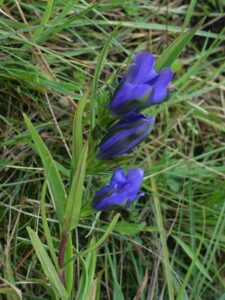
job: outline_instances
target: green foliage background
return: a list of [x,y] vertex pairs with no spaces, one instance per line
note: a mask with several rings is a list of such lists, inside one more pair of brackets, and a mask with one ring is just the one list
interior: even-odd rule
[[[51,196],[45,184],[45,174],[39,149],[32,139],[31,126],[26,127],[22,112],[26,114],[44,142],[54,160],[56,173],[60,174],[66,192],[73,186],[72,198],[83,193],[81,207],[80,221],[73,219],[70,229],[76,227],[71,236],[69,254],[73,253],[73,261],[67,264],[66,279],[70,284],[70,299],[149,299],[225,299],[224,267],[225,217],[225,142],[225,66],[224,1],[158,1],[154,0],[81,1],[24,1],[1,1],[0,22],[0,133],[1,142],[0,177],[0,299],[68,299],[62,287],[57,290],[57,258],[60,241],[59,216],[55,212]],[[96,145],[112,121],[107,110],[107,103],[123,71],[136,52],[147,51],[154,53],[160,67],[166,57],[162,55],[180,34],[199,23],[205,17],[204,23],[172,65],[175,75],[170,100],[161,105],[148,109],[148,113],[157,115],[155,127],[150,137],[131,153],[114,161],[101,163],[94,158]],[[98,215],[90,209],[90,204],[95,193],[102,185],[107,183],[114,169],[117,165],[124,165],[126,169],[139,166],[146,171],[143,186],[146,196],[138,201],[128,212],[122,211],[119,219],[115,212]],[[85,191],[71,184],[78,162],[86,155],[83,146],[89,138],[89,152],[86,163]],[[59,189],[60,181],[57,176],[51,176],[54,185]],[[45,245],[36,252],[33,245],[39,245],[40,241]],[[49,277],[42,271],[47,262]],[[75,112],[83,118],[73,121]],[[71,276],[71,265],[75,269],[74,280]],[[45,255],[52,257],[50,264]],[[94,129],[90,141],[90,128]],[[60,198],[56,205],[61,206]],[[68,213],[74,211],[68,208]]]

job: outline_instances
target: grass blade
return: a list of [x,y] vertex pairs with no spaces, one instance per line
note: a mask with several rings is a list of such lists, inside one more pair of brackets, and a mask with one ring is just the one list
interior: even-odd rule
[[[74,286],[74,263],[72,259],[65,267],[64,271],[65,273],[65,275],[66,289],[69,295],[70,295]],[[71,234],[69,234],[68,237],[65,254],[64,259],[64,261],[70,260],[73,256],[73,246]]]
[[80,100],[78,103],[78,105],[74,116],[73,127],[72,149],[71,171],[71,178],[72,180],[79,158],[80,154],[82,151],[83,143],[82,124],[82,116],[86,103],[87,103],[88,95],[90,91],[88,90]]
[[155,64],[155,68],[158,72],[164,67],[170,67],[172,64],[181,53],[185,47],[190,41],[197,31],[200,28],[204,21],[204,19],[202,19],[197,25],[188,31],[186,32],[181,34],[168,48],[164,51],[156,62]]
[[105,231],[101,238],[94,244],[92,245],[87,249],[82,252],[82,253],[78,256],[83,255],[91,251],[92,251],[102,245],[108,236],[113,230],[116,224],[119,219],[120,215],[120,213],[117,213],[114,217],[113,219],[106,230]]
[[98,83],[101,71],[106,57],[108,52],[108,49],[113,38],[117,32],[117,26],[116,29],[110,34],[105,43],[102,50],[98,60],[94,76],[93,81],[92,89],[90,106],[91,112],[91,129],[93,129],[95,124],[95,113],[96,105],[97,91]]
[[[167,245],[167,239],[166,232],[164,227],[163,218],[161,210],[160,201],[159,199],[157,186],[154,177],[151,177],[151,184],[153,192],[153,196],[155,211],[155,216],[157,224],[159,229],[161,246],[162,246],[163,265],[166,282],[167,283],[169,300],[173,300],[174,298],[174,290],[173,279],[169,257],[169,253]],[[151,162],[149,165],[150,166]]]
[[45,235],[50,253],[55,266],[57,269],[58,271],[58,263],[57,259],[53,242],[51,234],[47,221],[45,203],[45,198],[47,186],[47,182],[46,179],[43,185],[41,197],[41,213],[42,223]]
[[54,266],[46,251],[37,234],[29,227],[28,226],[27,230],[33,246],[40,262],[42,266],[43,270],[51,285],[54,291],[55,295],[59,296],[62,299],[68,299],[68,296],[66,291],[62,283]]
[[197,0],[191,0],[191,1],[188,8],[185,18],[185,19],[182,26],[182,30],[185,30],[190,21],[191,18],[193,14],[194,9],[197,3]]
[[85,175],[86,163],[88,151],[88,145],[86,144],[83,148],[82,152],[81,152],[79,161],[77,167],[76,172],[73,179],[69,196],[65,212],[64,219],[64,227],[65,231],[68,231],[74,229],[77,225],[79,221],[81,207],[82,201],[83,190],[83,186]]
[[31,135],[43,164],[44,169],[48,180],[53,197],[59,222],[62,222],[63,218],[66,200],[66,192],[60,175],[55,162],[52,157],[51,154],[38,133],[26,115],[24,113],[24,119],[27,127]]
[[50,27],[45,29],[39,37],[37,41],[38,44],[42,43],[50,38],[54,35],[60,32],[66,28],[70,26],[77,20],[78,20],[84,16],[90,11],[92,11],[96,6],[97,8],[98,4],[95,4],[88,7],[76,14],[76,15],[69,18],[65,16],[71,11],[71,10],[75,5],[74,1],[70,1],[65,7],[61,13],[51,22]]
[[[77,300],[86,300],[90,298],[89,294],[90,295],[95,296],[93,293],[92,286],[94,279],[96,265],[97,255],[96,249],[95,249],[88,253],[88,254],[85,260],[85,267],[80,279],[79,283],[79,287],[77,295]],[[95,243],[95,239],[93,237],[89,245],[91,246]],[[95,298],[96,297],[92,298],[95,299]]]
[[45,11],[41,20],[41,22],[39,26],[37,28],[33,34],[32,38],[31,39],[32,42],[36,42],[39,37],[43,31],[48,22],[50,17],[51,17],[52,10],[53,8],[54,0],[47,0],[46,7]]
[[113,299],[115,300],[117,299],[124,300],[124,296],[120,285],[118,281],[118,277],[117,273],[116,266],[113,261],[111,257],[110,252],[108,248],[109,247],[106,247],[107,251],[107,255],[109,262],[111,273],[111,274],[113,281]]
[[[176,241],[181,247],[193,262],[194,259],[195,257],[195,254],[194,254],[189,246],[183,242],[180,238],[173,236],[173,237]],[[196,266],[205,277],[210,281],[212,281],[212,280],[207,270],[203,265],[197,257],[196,260]]]

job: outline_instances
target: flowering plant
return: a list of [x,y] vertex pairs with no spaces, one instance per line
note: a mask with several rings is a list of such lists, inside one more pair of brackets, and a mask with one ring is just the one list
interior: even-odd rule
[[[25,122],[35,145],[35,149],[41,159],[45,175],[45,179],[41,196],[41,215],[44,233],[48,247],[44,246],[37,233],[28,226],[28,233],[45,275],[48,279],[48,289],[52,288],[50,295],[58,299],[73,299],[75,270],[74,265],[77,260],[83,268],[78,289],[75,293],[78,300],[91,298],[97,299],[97,291],[101,281],[101,275],[96,282],[94,278],[97,256],[97,250],[113,230],[120,217],[119,213],[111,212],[112,219],[101,238],[96,241],[94,234],[84,249],[79,250],[73,240],[74,232],[78,225],[82,216],[84,203],[83,198],[87,199],[89,215],[93,215],[94,210],[99,211],[88,235],[92,233],[101,211],[111,211],[121,206],[127,208],[144,193],[140,192],[144,176],[144,169],[131,167],[123,166],[123,160],[117,160],[117,158],[130,152],[142,142],[148,138],[155,121],[155,115],[142,114],[143,110],[153,105],[160,104],[169,98],[169,85],[173,77],[173,72],[170,67],[176,58],[197,30],[196,28],[186,35],[179,37],[167,52],[162,55],[155,63],[153,54],[145,52],[137,53],[133,61],[123,75],[110,100],[108,113],[115,117],[114,124],[106,129],[106,133],[102,140],[94,143],[93,138],[95,126],[95,106],[97,106],[97,90],[101,67],[105,57],[107,47],[114,35],[110,36],[100,56],[94,79],[91,98],[88,92],[79,100],[74,117],[71,156],[69,147],[66,148],[71,159],[70,172],[55,160],[36,129],[30,121],[28,117],[24,116]],[[94,172],[89,172],[91,168],[90,163],[96,159],[94,153],[96,153],[95,145],[98,145],[98,161],[95,161],[101,171],[108,164],[111,174],[112,166],[120,164],[113,172],[109,184],[102,186],[91,198],[88,194],[92,192],[88,182],[93,183]],[[169,267],[169,257],[166,245],[166,234],[163,230],[163,221],[158,198],[154,197],[157,225],[160,229],[160,238],[162,242],[162,252],[165,262],[165,274],[167,282],[169,298],[173,300],[173,285]],[[55,209],[59,236],[53,241],[48,224],[45,207],[45,198],[48,188],[50,197],[53,201],[53,208]],[[82,119],[85,106],[90,99],[91,123],[90,135],[84,137]],[[85,184],[89,193],[84,192]],[[62,178],[62,174],[68,177],[66,182],[66,178]],[[53,246],[57,243],[58,251]],[[124,173],[124,168],[129,171]],[[95,290],[94,295],[90,293]]]

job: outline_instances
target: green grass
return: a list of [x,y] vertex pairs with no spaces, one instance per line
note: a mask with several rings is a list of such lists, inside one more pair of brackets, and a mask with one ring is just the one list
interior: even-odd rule
[[[178,3],[169,1],[91,1],[9,1],[1,1],[0,30],[0,136],[1,140],[0,183],[0,299],[68,299],[88,299],[139,299],[143,300],[168,299],[185,299],[198,300],[225,299],[224,265],[225,243],[225,143],[225,55],[224,51],[225,33],[223,28],[224,10],[224,1],[182,1]],[[101,163],[94,158],[96,145],[112,121],[108,114],[107,104],[120,76],[135,53],[143,50],[153,52],[157,60],[181,33],[197,24],[206,16],[203,24],[172,65],[175,72],[170,100],[159,106],[151,107],[145,111],[157,115],[155,127],[150,137],[136,149],[118,160]],[[135,203],[128,212],[121,212],[120,216],[114,212],[97,214],[89,207],[95,193],[108,180],[117,165],[145,168],[145,178],[142,188],[146,196]],[[58,221],[64,217],[65,203],[60,202],[62,192],[73,190],[70,195],[70,204],[75,214],[66,206],[70,232],[65,255],[65,279],[68,283],[67,292],[63,288],[56,294],[60,272],[57,261],[63,227]],[[83,146],[89,141],[89,153],[85,168],[82,160]],[[79,176],[78,163],[85,178],[85,190],[81,188],[82,180]],[[22,113],[27,115],[36,130],[25,124]],[[76,203],[81,209],[81,216],[74,207],[71,194],[75,197]],[[166,57],[160,57],[158,65],[168,61]],[[56,197],[57,214],[52,201]],[[48,149],[44,147],[37,135],[41,137]],[[46,191],[46,174],[49,186]],[[92,136],[89,128],[94,128]]]

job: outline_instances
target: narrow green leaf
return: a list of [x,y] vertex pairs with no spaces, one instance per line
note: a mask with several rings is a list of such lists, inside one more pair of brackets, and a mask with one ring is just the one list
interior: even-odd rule
[[47,186],[47,181],[45,180],[43,185],[41,197],[41,213],[42,223],[44,231],[48,246],[51,256],[52,259],[57,270],[58,270],[58,261],[56,255],[54,246],[51,233],[48,224],[46,214],[45,202],[45,198]]
[[195,6],[196,6],[197,0],[191,0],[186,14],[185,19],[182,26],[182,30],[185,30],[190,21],[191,17],[192,17]]
[[78,164],[76,170],[75,175],[74,175],[68,200],[65,212],[64,219],[64,227],[65,231],[68,231],[74,229],[77,225],[79,221],[82,201],[83,190],[83,186],[85,175],[86,163],[88,151],[88,145],[86,144],[83,148],[82,152],[81,152]]
[[101,246],[109,235],[113,230],[115,226],[119,219],[120,215],[120,213],[117,213],[114,217],[113,219],[106,230],[105,231],[101,238],[99,239],[98,240],[95,244],[91,245],[88,249],[85,250],[78,256],[83,255]]
[[[195,256],[195,255],[187,244],[184,243],[180,238],[173,236],[173,237],[176,241],[181,247],[189,257],[193,260],[194,260]],[[200,261],[199,259],[196,259],[196,266],[200,271],[208,280],[212,282],[212,280],[207,270]]]
[[99,4],[96,3],[82,10],[78,13],[75,15],[71,17],[66,17],[66,15],[70,12],[72,8],[76,6],[76,3],[72,0],[67,4],[59,15],[49,24],[50,26],[44,30],[41,35],[37,40],[38,44],[42,43],[47,40],[52,36],[60,32],[66,28],[69,28],[74,22],[78,20],[84,16],[90,11],[91,11],[99,5]]
[[[7,287],[0,287],[0,295],[4,295],[2,296],[0,296],[0,299],[4,299],[23,300],[22,295],[22,294],[21,290],[17,288],[9,282],[5,280],[4,279],[5,285]],[[6,285],[6,284],[10,286],[9,287],[7,286]],[[4,296],[5,294],[5,298]]]
[[[167,237],[166,230],[165,230],[163,217],[161,209],[161,204],[160,202],[158,190],[156,182],[155,177],[151,177],[150,179],[153,192],[153,198],[154,202],[155,212],[156,223],[159,229],[160,236],[160,240],[162,248],[163,265],[165,277],[166,282],[168,290],[168,299],[170,300],[174,300],[174,284],[173,275],[171,269],[170,256],[169,251],[167,245]],[[151,162],[149,162],[149,167],[151,167]]]
[[90,288],[89,288],[87,296],[85,300],[96,300],[96,295],[98,284],[98,280],[96,279],[94,280],[92,280],[90,284]]
[[197,31],[200,28],[204,21],[204,19],[202,19],[197,25],[188,31],[184,33],[180,34],[180,36],[164,51],[158,59],[155,64],[155,68],[158,72],[164,67],[170,67],[172,64],[181,53],[185,47],[190,41]]
[[81,260],[82,256],[99,247],[103,244],[109,235],[113,230],[120,216],[120,213],[117,213],[114,217],[113,219],[106,230],[100,239],[98,239],[98,241],[92,245],[90,245],[90,247],[82,252],[75,254],[74,257],[65,262],[64,266],[66,266],[72,260],[75,258],[79,257]]
[[82,296],[85,296],[87,292],[89,282],[88,269],[86,261],[82,258],[80,258],[80,261],[82,265],[83,269],[80,281],[79,282],[78,291],[75,299],[78,300],[82,300],[85,298]]
[[196,252],[195,253],[191,263],[185,276],[183,280],[182,279],[182,284],[179,288],[178,294],[176,300],[183,300],[185,295],[185,290],[188,284],[190,278],[196,266],[197,259],[200,253],[201,248],[202,244],[202,239],[201,242]]
[[38,38],[41,34],[44,29],[46,24],[48,23],[49,19],[51,16],[52,11],[54,2],[54,0],[47,0],[46,7],[45,11],[42,17],[41,22],[33,34],[31,40],[32,42],[36,42]]
[[[89,278],[90,282],[89,284],[89,288],[90,288],[90,284],[94,279],[96,266],[97,256],[97,249],[95,248],[90,252],[88,253],[86,261],[87,262]],[[94,236],[91,240],[90,245],[91,246],[95,244],[95,240]]]
[[109,262],[111,273],[113,284],[113,299],[117,299],[124,300],[124,296],[120,285],[118,281],[117,271],[116,269],[116,265],[114,264],[109,251],[107,246],[107,255]]
[[43,270],[51,285],[53,289],[55,294],[62,299],[68,299],[68,296],[66,291],[62,283],[54,266],[46,251],[37,234],[30,227],[26,227],[32,244],[34,248],[38,258],[42,266]]
[[32,124],[28,118],[25,114],[23,114],[26,125],[31,135],[43,164],[44,169],[48,180],[51,191],[53,196],[54,202],[56,209],[57,216],[60,223],[62,222],[64,213],[67,195],[61,178],[55,162],[52,157],[48,149],[42,140],[37,131]]
[[96,292],[95,296],[95,300],[100,300],[101,286],[101,282],[103,271],[102,269],[102,271],[98,273],[98,275],[96,279],[97,281]]
[[101,71],[104,64],[104,61],[106,57],[108,52],[109,46],[113,38],[117,32],[117,26],[116,28],[108,37],[99,56],[99,57],[95,71],[92,88],[91,99],[90,105],[91,113],[91,129],[93,129],[95,124],[95,113],[96,105],[97,91],[98,83]]
[[[85,265],[86,267],[82,273],[81,278],[79,282],[78,294],[77,295],[77,300],[86,300],[91,297],[88,295],[92,294],[93,296],[92,284],[94,280],[95,270],[96,266],[97,254],[96,249],[95,249],[88,253],[88,254],[85,260]],[[95,242],[95,239],[93,238],[92,237],[90,244],[91,247]],[[85,289],[85,293],[84,291]]]
[[[70,295],[74,286],[74,263],[72,259],[65,267],[64,269],[66,286],[67,293]],[[71,234],[69,233],[67,242],[65,254],[64,258],[64,262],[65,262],[69,260],[73,257],[73,246]]]
[[48,39],[57,32],[58,27],[60,23],[64,20],[67,20],[66,15],[73,9],[76,4],[77,1],[70,0],[64,7],[62,11],[49,23],[49,25],[42,33],[39,37],[37,41],[38,44],[42,43]]
[[144,230],[146,230],[146,224],[145,222],[139,223],[141,224],[130,223],[126,221],[120,221],[122,222],[118,222],[114,228],[114,231],[119,232],[121,234],[127,235],[129,236],[133,236]]
[[88,89],[87,91],[78,103],[78,105],[76,111],[74,115],[73,128],[72,148],[71,173],[71,178],[73,178],[74,173],[82,150],[83,144],[82,124],[82,117],[85,106],[87,102],[88,97],[90,90]]

